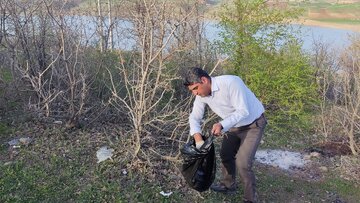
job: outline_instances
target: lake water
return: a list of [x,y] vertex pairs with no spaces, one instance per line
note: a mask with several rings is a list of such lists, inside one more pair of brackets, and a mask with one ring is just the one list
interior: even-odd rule
[[[330,46],[328,48],[333,48],[337,50],[344,48],[350,44],[349,35],[359,35],[360,32],[356,32],[349,30],[313,26],[309,26],[291,25],[301,31],[299,38],[303,40],[303,50],[311,52],[314,42],[322,42]],[[121,49],[130,50],[135,43],[135,42],[129,32],[127,32],[132,25],[128,21],[124,20],[118,20],[117,24],[114,28],[114,46]],[[77,16],[75,19],[71,17],[72,25],[78,28],[84,30],[84,36],[89,44],[96,44],[98,40],[96,32],[96,18],[94,17]],[[221,39],[219,35],[221,29],[212,21],[210,21],[205,24],[205,37],[211,42]],[[81,25],[77,24],[81,21]]]
[[314,41],[316,42],[321,41],[330,46],[330,48],[338,49],[342,49],[346,47],[351,44],[350,43],[349,36],[354,35],[358,35],[359,33],[349,30],[339,29],[333,28],[329,28],[314,26],[303,26],[302,28],[303,34],[301,38],[305,41],[304,42],[303,48],[306,50],[310,50],[313,45]]
[[[321,27],[315,26],[310,26],[292,25],[295,29],[299,29],[301,33],[298,37],[303,40],[303,50],[312,52],[311,51],[315,42],[321,42],[325,44],[329,45],[329,48],[342,49],[346,47],[350,44],[349,36],[354,35],[360,35],[360,33],[349,30],[332,28]],[[211,41],[218,40],[220,39],[219,33],[221,32],[221,29],[217,27],[215,23],[206,23],[206,34],[207,38]]]

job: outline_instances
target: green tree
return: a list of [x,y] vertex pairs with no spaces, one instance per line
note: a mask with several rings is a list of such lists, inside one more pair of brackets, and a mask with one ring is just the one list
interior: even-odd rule
[[224,39],[220,47],[230,57],[229,71],[234,74],[239,75],[249,86],[261,100],[266,107],[268,117],[270,123],[269,128],[280,134],[285,130],[292,129],[297,131],[307,126],[313,102],[316,100],[316,89],[313,69],[309,64],[308,59],[301,49],[301,44],[294,34],[295,30],[289,24],[301,11],[288,8],[285,4],[271,5],[266,1],[260,0],[251,1],[235,0],[234,7],[226,7],[224,12],[221,17],[221,25],[225,31],[222,34]]

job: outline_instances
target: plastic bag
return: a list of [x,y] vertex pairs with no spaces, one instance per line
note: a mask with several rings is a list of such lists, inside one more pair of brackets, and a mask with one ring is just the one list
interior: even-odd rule
[[181,150],[183,161],[182,168],[181,172],[189,186],[194,189],[200,192],[206,191],[211,185],[215,179],[216,167],[215,148],[213,142],[214,138],[213,134],[207,138],[203,137],[205,142],[200,149],[196,149],[193,139],[188,142],[184,146]]
[[112,155],[113,155],[114,149],[109,148],[106,146],[101,147],[97,152],[96,155],[98,160],[97,163],[99,163],[108,159],[111,159]]

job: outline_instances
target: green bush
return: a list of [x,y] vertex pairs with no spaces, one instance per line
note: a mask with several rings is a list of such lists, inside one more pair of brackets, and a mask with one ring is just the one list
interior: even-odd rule
[[222,18],[222,26],[226,29],[223,34],[224,42],[220,46],[230,57],[229,71],[234,74],[239,75],[249,87],[260,99],[266,107],[267,115],[270,124],[269,128],[276,134],[288,133],[292,130],[297,133],[299,129],[306,130],[311,129],[311,115],[313,105],[317,100],[316,85],[314,77],[314,70],[309,64],[308,57],[301,50],[301,45],[298,41],[292,34],[291,27],[286,23],[300,13],[297,11],[267,7],[263,1],[253,1],[249,2],[240,0],[235,2],[235,8],[227,8],[227,13]]

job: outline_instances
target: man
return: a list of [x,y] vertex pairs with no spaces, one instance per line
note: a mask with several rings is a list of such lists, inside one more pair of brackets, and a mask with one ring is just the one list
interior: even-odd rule
[[215,136],[219,136],[223,133],[227,133],[223,137],[220,154],[221,160],[222,176],[219,184],[210,186],[213,191],[225,193],[231,193],[236,191],[236,187],[235,178],[237,170],[241,178],[244,189],[244,202],[256,202],[255,177],[252,168],[254,157],[259,144],[264,132],[267,122],[264,116],[264,107],[254,94],[243,82],[239,77],[231,75],[225,75],[214,77],[210,77],[207,72],[199,68],[195,67],[189,69],[184,79],[184,85],[195,95],[196,95],[192,111],[189,117],[190,129],[190,133],[194,138],[197,149],[204,143],[201,132],[201,122],[203,118],[206,105],[222,119],[220,122],[214,124],[211,131]]

